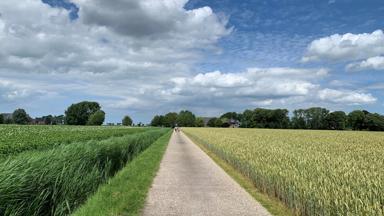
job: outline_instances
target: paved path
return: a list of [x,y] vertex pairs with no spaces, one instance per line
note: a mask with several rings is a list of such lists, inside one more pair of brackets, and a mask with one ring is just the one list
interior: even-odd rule
[[258,203],[211,159],[197,146],[184,135],[181,132],[173,134],[151,189],[147,198],[143,213],[144,216],[150,216],[173,215],[178,216],[191,215],[196,216],[200,215],[221,216],[233,216],[237,215],[241,216],[252,215],[271,215]]

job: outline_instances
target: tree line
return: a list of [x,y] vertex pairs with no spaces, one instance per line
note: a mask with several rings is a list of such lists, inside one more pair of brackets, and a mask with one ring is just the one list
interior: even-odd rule
[[204,127],[204,122],[203,118],[196,117],[191,111],[185,110],[183,110],[178,113],[174,112],[170,112],[164,115],[155,115],[151,122],[151,126],[158,127],[173,127],[177,126],[182,127]]
[[294,110],[291,119],[289,116],[289,111],[286,109],[265,109],[259,108],[252,110],[246,110],[242,113],[239,114],[235,113],[227,113],[220,117],[221,118],[229,116],[241,122],[240,127],[247,128],[271,128],[288,129],[290,128],[295,129],[334,130],[344,130],[348,129],[357,130],[384,131],[384,116],[377,113],[371,113],[365,110],[356,110],[349,113],[348,114],[342,111],[336,111],[332,112],[324,108],[318,107],[314,107],[306,109],[300,109]]
[[[17,109],[11,114],[0,114],[0,124],[18,124],[22,125],[31,124],[59,125],[61,124],[72,125],[93,125],[95,126],[104,124],[105,118],[105,111],[101,110],[101,106],[96,102],[84,101],[82,102],[73,104],[69,106],[65,112],[65,115],[54,116],[50,115],[39,118],[34,119],[30,117],[24,109]],[[127,114],[122,120],[122,125],[127,126],[132,126],[133,122],[131,118]]]
[[[377,113],[371,113],[365,110],[356,110],[349,113],[348,114],[342,111],[336,111],[332,112],[324,108],[318,107],[314,107],[307,109],[300,109],[294,110],[290,118],[288,109],[269,109],[257,108],[252,110],[248,109],[241,113],[231,112],[227,112],[219,117],[209,118],[207,122],[202,117],[197,117],[191,111],[183,110],[178,113],[172,112],[162,115],[156,115],[151,122],[151,126],[162,127],[172,127],[176,126],[185,127],[228,127],[232,126],[244,128],[260,128],[293,129],[344,130],[348,129],[355,130],[384,131],[384,116]],[[65,112],[65,115],[54,116],[50,115],[34,119],[31,118],[24,109],[16,109],[11,115],[0,114],[0,124],[42,124],[53,125],[57,124],[78,125],[102,125],[105,120],[105,113],[97,102],[84,101],[69,106]],[[122,120],[122,125],[129,126],[134,125],[132,120],[129,116],[125,116]]]
[[228,112],[218,117],[211,118],[206,122],[201,118],[196,117],[192,112],[185,110],[179,113],[171,112],[165,115],[157,115],[152,119],[151,124],[153,126],[172,127],[176,125],[183,127],[201,127],[205,126],[212,127],[228,127],[232,126],[244,128],[263,128],[286,129],[302,129],[325,130],[359,130],[380,131],[384,131],[384,116],[377,113],[371,113],[365,110],[356,110],[349,113],[348,114],[342,111],[336,111],[332,112],[322,107],[313,107],[306,109],[300,109],[294,110],[291,117],[289,115],[289,111],[286,109],[269,109],[257,108],[252,110],[248,109],[241,113],[232,112]]

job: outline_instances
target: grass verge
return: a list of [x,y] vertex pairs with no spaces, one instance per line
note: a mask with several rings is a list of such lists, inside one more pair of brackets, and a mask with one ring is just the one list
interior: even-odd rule
[[98,187],[106,182],[112,177],[128,163],[138,156],[165,134],[169,133],[169,129],[154,129],[143,133],[131,134],[121,137],[115,137],[105,140],[74,143],[69,145],[59,146],[51,150],[34,152],[24,152],[13,158],[10,158],[0,163],[0,215],[28,215],[32,216],[47,215],[68,215],[74,211],[77,207],[84,203],[90,195],[97,191]]
[[277,199],[269,196],[261,192],[255,186],[249,178],[245,176],[226,161],[222,159],[212,151],[204,145],[204,142],[200,139],[191,134],[184,132],[192,141],[196,144],[211,158],[237,182],[241,186],[253,197],[264,207],[273,215],[278,216],[291,216],[296,215],[292,211],[281,202]]
[[136,158],[129,163],[123,170],[116,174],[116,176],[109,180],[108,183],[100,187],[96,193],[81,207],[73,214],[76,216],[83,216],[126,215],[139,215],[142,208],[143,208],[148,191],[157,172],[162,158],[170,138],[172,132],[169,132],[160,138],[146,150]]

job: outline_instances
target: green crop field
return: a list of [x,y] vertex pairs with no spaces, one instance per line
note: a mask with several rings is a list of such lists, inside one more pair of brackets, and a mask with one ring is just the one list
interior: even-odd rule
[[[68,215],[72,213],[96,192],[98,188],[112,178],[130,162],[162,137],[164,145],[169,136],[169,129],[149,128],[143,129],[123,127],[91,127],[69,126],[0,126],[0,148],[4,157],[0,161],[0,215]],[[163,154],[159,150],[157,154]]]
[[27,125],[25,126],[11,125],[0,125],[0,157],[6,155],[14,154],[22,152],[26,150],[44,149],[62,144],[66,144],[77,141],[99,140],[114,136],[120,136],[139,132],[143,132],[148,129],[142,128],[112,127],[76,126],[31,126]]
[[263,129],[215,129],[187,128],[183,130],[193,139],[203,145],[244,174],[249,177],[258,189],[282,201],[298,215],[384,215],[384,133],[366,132],[336,131],[273,130]]

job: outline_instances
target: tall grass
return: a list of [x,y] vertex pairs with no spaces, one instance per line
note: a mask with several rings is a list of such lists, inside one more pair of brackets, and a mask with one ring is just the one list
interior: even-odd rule
[[170,138],[172,132],[169,132],[160,138],[146,150],[127,165],[105,184],[98,188],[98,191],[87,200],[87,202],[76,211],[72,216],[94,216],[117,215],[138,215],[143,207],[144,206],[148,191],[156,174]]
[[54,149],[40,152],[26,152],[5,161],[0,164],[0,215],[67,215],[73,212],[76,207],[85,202],[88,196],[97,190],[98,186],[112,176],[119,170],[129,161],[153,143],[160,137],[168,131],[167,129],[156,129],[142,133],[112,138],[100,141],[92,141],[84,143],[75,143],[68,145],[60,146]]

